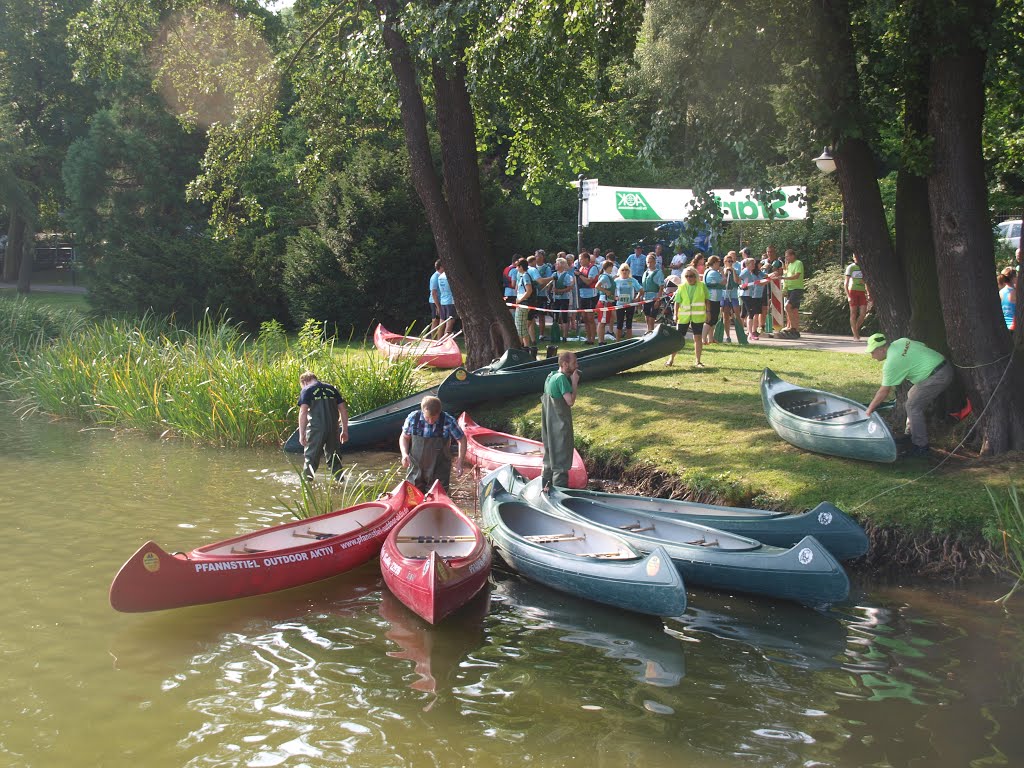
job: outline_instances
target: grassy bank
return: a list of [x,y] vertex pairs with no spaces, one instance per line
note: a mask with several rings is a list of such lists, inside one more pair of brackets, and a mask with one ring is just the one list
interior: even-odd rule
[[[658,470],[689,497],[768,508],[806,509],[828,499],[888,536],[896,529],[907,536],[894,543],[921,551],[905,553],[906,563],[925,558],[932,549],[953,546],[966,558],[979,543],[984,530],[993,526],[992,504],[984,487],[1003,495],[1020,466],[1020,455],[991,461],[952,459],[933,475],[916,480],[936,462],[902,460],[891,466],[821,456],[800,451],[778,438],[765,419],[759,393],[759,374],[765,366],[792,382],[833,391],[867,403],[877,389],[881,369],[868,355],[774,348],[767,344],[744,346],[722,344],[704,354],[705,369],[692,368],[692,353],[680,355],[675,368],[665,368],[661,360],[606,379],[587,382],[585,366],[574,416],[578,444],[591,466],[603,466],[613,479],[631,468],[629,478]],[[526,434],[539,435],[540,405],[535,395],[480,410],[473,414],[483,425],[506,425]],[[954,446],[962,432],[936,436],[932,444]]]

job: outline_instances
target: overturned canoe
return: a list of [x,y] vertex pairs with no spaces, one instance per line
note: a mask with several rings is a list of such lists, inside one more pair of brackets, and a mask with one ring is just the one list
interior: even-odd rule
[[[793,513],[705,504],[676,500],[608,493],[590,490],[561,489],[566,496],[589,500],[624,510],[636,511],[642,514],[695,523],[749,538],[778,547],[790,547],[807,536],[812,536],[838,560],[847,560],[862,556],[868,551],[869,542],[863,528],[847,514],[829,502],[822,502],[812,509],[801,513]],[[525,484],[525,478],[516,478],[511,467],[500,468],[484,478],[494,477],[514,495],[518,495]]]
[[415,613],[429,623],[435,624],[464,605],[484,587],[490,571],[492,556],[491,547],[476,524],[456,506],[446,494],[439,482],[435,482],[423,499],[388,535],[381,550],[380,561],[384,581],[393,594]]
[[439,339],[406,336],[388,331],[379,323],[373,334],[374,345],[391,359],[406,356],[415,357],[418,364],[439,368],[455,368],[462,364],[462,353],[453,336],[447,335]]
[[555,487],[548,493],[542,492],[539,479],[523,486],[521,498],[539,508],[574,521],[581,520],[621,536],[639,551],[648,553],[659,547],[667,553],[688,584],[788,600],[815,607],[845,600],[849,592],[849,580],[841,565],[812,537],[806,537],[790,548],[773,547],[751,539],[693,523],[645,515],[635,510],[627,510],[564,494]]
[[[544,450],[542,442],[498,432],[476,424],[467,412],[459,416],[459,423],[467,438],[467,456],[472,464],[484,471],[491,471],[505,465],[511,465],[526,478],[531,479],[541,476],[543,469],[543,456]],[[585,488],[588,480],[587,472],[580,454],[574,450],[572,466],[569,471],[569,488]]]
[[764,410],[769,423],[782,439],[801,449],[828,455],[876,462],[891,463],[897,459],[896,445],[889,428],[877,412],[868,417],[865,405],[844,397],[819,390],[801,387],[785,382],[766,367],[761,376],[761,393]]
[[572,521],[547,513],[510,494],[495,480],[485,485],[481,499],[483,524],[495,547],[509,566],[524,576],[554,589],[580,597],[631,611],[661,616],[678,616],[686,609],[686,594],[682,579],[662,548],[645,556],[617,535],[582,521]]
[[109,598],[112,607],[121,612],[142,612],[222,601],[272,592],[306,584],[346,572],[376,557],[388,533],[422,498],[422,492],[405,481],[376,501],[363,503],[341,510],[260,530],[184,552],[169,554],[152,541],[146,543],[121,567],[110,587]]

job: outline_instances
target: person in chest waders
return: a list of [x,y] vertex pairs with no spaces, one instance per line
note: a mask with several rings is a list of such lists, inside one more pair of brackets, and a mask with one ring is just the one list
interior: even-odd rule
[[544,448],[542,485],[545,492],[550,491],[551,486],[568,487],[569,473],[573,458],[574,438],[571,408],[575,403],[580,375],[576,353],[564,351],[559,356],[559,370],[548,374],[541,397],[542,407],[542,440]]
[[341,445],[348,440],[348,417],[346,401],[334,386],[320,382],[312,372],[306,371],[299,378],[301,390],[298,402],[299,408],[299,440],[303,447],[304,459],[303,475],[312,481],[322,459],[326,455],[329,470],[337,477],[342,472]]
[[449,414],[442,412],[441,401],[434,396],[427,396],[422,399],[420,409],[410,414],[405,421],[398,445],[402,456],[402,466],[409,469],[407,479],[422,491],[426,492],[435,480],[439,480],[447,492],[451,475],[451,444],[454,439],[458,444],[458,453],[456,461],[456,474],[461,475],[467,447],[466,438],[455,419]]

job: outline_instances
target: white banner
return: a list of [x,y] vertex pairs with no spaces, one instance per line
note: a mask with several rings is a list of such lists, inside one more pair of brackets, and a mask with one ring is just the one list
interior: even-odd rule
[[[695,193],[688,189],[656,189],[590,185],[584,203],[584,222],[659,221],[686,221],[695,206]],[[710,190],[721,208],[724,221],[785,220],[801,220],[807,217],[807,204],[796,200],[805,196],[806,188],[802,186],[784,186],[771,191],[767,205],[758,200],[750,189],[733,190],[727,189]]]

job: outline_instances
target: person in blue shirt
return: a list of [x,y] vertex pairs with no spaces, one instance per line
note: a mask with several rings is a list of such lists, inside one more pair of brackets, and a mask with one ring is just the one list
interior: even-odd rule
[[440,399],[431,395],[422,398],[420,409],[409,414],[404,423],[399,441],[402,467],[408,468],[407,480],[422,491],[426,492],[435,481],[439,481],[447,493],[451,475],[451,452],[452,440],[458,443],[458,453],[456,461],[456,473],[461,476],[466,453],[467,441],[456,420],[449,414],[442,411]]
[[740,283],[748,285],[741,299],[746,310],[746,317],[748,338],[754,341],[760,340],[759,331],[761,317],[763,296],[767,285],[754,285],[755,282],[765,279],[766,275],[761,271],[755,258],[750,257],[745,260],[743,269],[740,274]]
[[637,276],[642,275],[646,267],[646,257],[643,252],[642,246],[638,244],[634,247],[634,252],[628,256],[625,263],[629,266],[631,275]]
[[439,335],[448,335],[452,333],[457,316],[453,294],[451,290],[445,268],[441,265],[438,272],[439,329]]
[[442,269],[441,260],[435,260],[435,272],[430,276],[428,301],[430,305],[430,320],[431,336],[436,336],[437,329],[440,324],[440,309],[441,311],[439,279]]
[[554,279],[554,270],[552,265],[546,263],[546,252],[542,249],[538,249],[535,253],[535,279],[537,291],[537,316],[539,320],[539,334],[542,338],[546,331],[546,319],[548,314],[545,310],[550,307],[551,294],[550,285]]
[[636,279],[632,277],[630,268],[627,263],[619,267],[618,276],[614,281],[614,286],[616,309],[616,331],[615,335],[617,340],[622,339],[624,326],[626,333],[626,338],[632,338],[632,327],[635,311],[635,306],[627,306],[643,298],[644,291],[643,286]]
[[[718,321],[721,309],[721,302],[725,281],[719,269],[722,263],[720,257],[713,254],[706,262],[706,267],[702,278],[708,290],[710,304],[702,335],[703,345],[709,345],[714,342],[713,335],[714,328]],[[698,257],[694,256],[695,263]]]
[[720,301],[724,323],[724,340],[728,343],[732,341],[731,335],[734,319],[738,319],[740,305],[738,292],[739,280],[739,275],[735,265],[736,259],[736,251],[729,251],[725,257],[722,272],[724,284]]
[[664,291],[665,279],[662,269],[658,267],[656,254],[652,253],[647,256],[647,267],[642,276],[641,282],[645,301],[643,309],[648,332],[653,332],[655,324],[655,320],[659,311]]
[[595,344],[596,338],[597,322],[593,311],[596,307],[597,301],[597,293],[595,285],[601,269],[593,264],[589,253],[582,251],[579,258],[579,266],[576,277],[579,288],[579,304],[584,324],[586,336],[585,344]]

